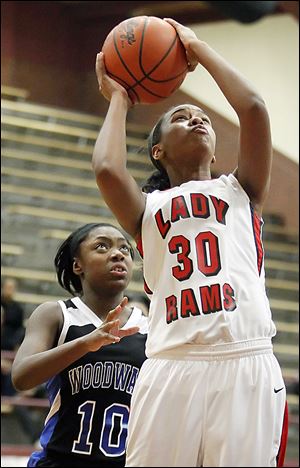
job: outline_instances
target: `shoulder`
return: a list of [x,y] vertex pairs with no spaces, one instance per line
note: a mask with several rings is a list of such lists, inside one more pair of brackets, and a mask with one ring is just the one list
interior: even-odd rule
[[58,302],[50,301],[41,304],[33,311],[28,320],[28,325],[37,323],[38,324],[43,323],[44,325],[53,327],[57,326],[61,326],[63,322],[63,315],[61,307]]

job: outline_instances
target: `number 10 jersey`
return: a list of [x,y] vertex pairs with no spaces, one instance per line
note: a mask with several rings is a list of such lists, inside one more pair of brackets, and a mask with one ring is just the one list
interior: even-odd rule
[[[62,466],[121,467],[125,465],[125,450],[127,438],[127,429],[131,397],[140,368],[145,359],[145,344],[147,329],[147,319],[138,308],[134,307],[131,315],[123,328],[138,326],[141,330],[133,335],[122,338],[120,342],[102,347],[98,351],[87,353],[47,382],[47,391],[51,406],[40,440],[42,450],[31,455],[27,466]],[[64,317],[63,327],[58,340],[57,346],[88,334],[101,325],[102,321],[78,297],[64,301],[59,301]]]

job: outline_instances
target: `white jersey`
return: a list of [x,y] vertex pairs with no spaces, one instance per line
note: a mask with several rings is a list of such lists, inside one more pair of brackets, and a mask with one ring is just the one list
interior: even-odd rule
[[261,236],[263,221],[253,210],[248,196],[234,176],[223,175],[217,179],[201,181],[191,181],[164,191],[155,191],[147,196],[146,206],[142,223],[142,234],[139,249],[143,257],[145,289],[151,300],[149,315],[149,331],[146,347],[146,356],[151,357],[170,349],[187,344],[208,346],[216,349],[226,344],[272,338],[276,333],[265,288],[264,255]]

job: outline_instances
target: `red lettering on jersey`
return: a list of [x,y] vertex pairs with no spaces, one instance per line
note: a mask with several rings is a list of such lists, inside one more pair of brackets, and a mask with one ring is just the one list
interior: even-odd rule
[[213,203],[215,209],[216,217],[217,221],[220,223],[225,225],[226,223],[225,216],[228,210],[229,206],[224,200],[216,198],[215,196],[211,195],[210,196],[210,197]]
[[191,315],[194,316],[200,315],[200,313],[194,293],[195,292],[191,289],[186,289],[181,291],[181,315],[183,318],[188,317]]
[[232,287],[227,283],[226,282],[223,286],[223,297],[224,297],[223,301],[224,309],[227,311],[233,311],[236,307],[236,302],[234,296],[234,291]]
[[200,193],[193,193],[189,196],[191,197],[192,212],[194,217],[204,218],[206,219],[210,215],[210,211],[209,207],[208,198],[204,195]]
[[177,302],[176,296],[172,295],[165,299],[166,303],[166,319],[167,323],[170,323],[178,319]]
[[172,199],[171,212],[171,221],[174,222],[178,221],[181,218],[186,218],[190,217],[190,216],[185,200],[183,196],[179,196]]
[[218,284],[212,284],[214,285],[200,287],[200,294],[202,306],[202,312],[205,314],[214,313],[214,312],[222,310],[222,306],[220,289],[220,285]]
[[[198,269],[206,276],[216,276],[221,269],[221,263],[219,249],[218,238],[212,232],[208,231],[203,232],[199,233],[195,240],[196,242]],[[209,252],[209,258],[208,256],[207,249]]]
[[162,211],[160,208],[155,215],[155,219],[160,233],[163,239],[165,238],[171,226],[171,224],[169,220],[168,220],[165,222],[163,218]]

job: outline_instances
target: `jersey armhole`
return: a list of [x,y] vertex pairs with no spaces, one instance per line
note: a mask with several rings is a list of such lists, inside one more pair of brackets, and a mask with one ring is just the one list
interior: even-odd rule
[[65,302],[61,300],[59,300],[58,303],[60,306],[62,311],[63,319],[63,323],[62,328],[60,334],[58,338],[57,346],[58,346],[64,343],[69,326],[69,321],[68,317],[67,308]]

